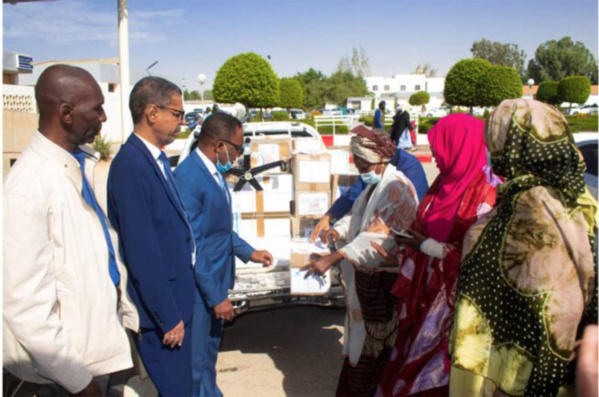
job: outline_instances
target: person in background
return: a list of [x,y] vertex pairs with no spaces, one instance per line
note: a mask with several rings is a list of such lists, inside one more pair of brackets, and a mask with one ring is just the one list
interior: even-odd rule
[[190,396],[192,391],[191,346],[190,334],[195,292],[192,266],[195,262],[196,249],[190,224],[175,184],[168,159],[160,148],[173,142],[185,122],[181,91],[176,85],[169,81],[155,76],[148,76],[136,83],[131,93],[129,105],[134,125],[134,130],[113,160],[108,174],[108,210],[110,219],[119,233],[119,246],[132,280],[129,290],[140,314],[141,322],[136,342],[143,363],[161,396]]
[[418,201],[415,188],[405,175],[389,163],[395,152],[395,147],[385,131],[363,129],[351,138],[351,150],[361,178],[367,185],[353,205],[351,212],[335,223],[334,227],[324,234],[323,242],[335,243],[336,251],[311,261],[304,269],[310,273],[323,274],[335,264],[341,262],[341,269],[345,287],[346,303],[346,318],[343,349],[345,359],[337,387],[336,396],[373,396],[397,335],[397,318],[396,301],[389,291],[397,275],[397,270],[381,267],[384,259],[371,244],[375,243],[390,250],[395,244],[392,235],[392,229],[402,230],[408,228],[415,218]]
[[[315,241],[321,234],[329,229],[331,223],[344,217],[351,209],[354,202],[367,185],[359,177],[352,187],[345,192],[335,201],[331,207],[315,226],[310,237],[311,241]],[[389,164],[395,165],[397,170],[402,172],[408,178],[415,188],[419,201],[423,199],[428,189],[428,182],[422,165],[416,157],[409,153],[401,149],[397,149]]]
[[378,109],[376,109],[373,119],[373,129],[383,129],[384,131],[385,119],[385,110],[386,102],[384,101],[380,101],[378,105]]
[[398,104],[396,111],[396,113],[393,118],[393,123],[391,129],[391,140],[396,144],[398,148],[406,150],[414,149],[410,135],[410,132],[413,128],[410,121],[410,116],[408,112],[404,110],[401,104]]
[[516,99],[504,101],[489,115],[485,130],[485,137],[494,172],[507,180],[499,188],[498,203],[492,212],[469,230],[465,238],[456,301],[454,323],[450,340],[451,366],[450,395],[463,397],[484,395],[537,396],[555,396],[572,390],[571,371],[576,340],[586,323],[597,323],[597,284],[593,249],[596,233],[597,202],[589,193],[584,181],[585,164],[570,132],[565,117],[554,107],[534,100]]
[[457,280],[464,236],[469,227],[490,210],[495,203],[497,180],[487,163],[486,148],[483,135],[484,122],[465,114],[454,114],[441,119],[428,133],[429,144],[440,173],[419,206],[416,219],[408,231],[411,237],[396,237],[398,244],[405,246],[398,259],[400,273],[391,291],[398,299],[399,331],[390,360],[381,381],[377,396],[448,396],[449,370],[447,342],[452,322]]
[[100,86],[88,72],[78,67],[56,65],[43,70],[35,87],[35,96],[39,109],[39,126],[30,144],[7,174],[3,188],[3,368],[20,379],[17,389],[12,389],[10,376],[4,378],[4,392],[8,395],[97,396],[106,395],[111,382],[110,374],[132,367],[131,350],[124,326],[133,330],[138,329],[139,321],[137,313],[126,292],[127,273],[116,251],[117,238],[98,203],[93,190],[93,170],[99,155],[85,145],[93,142],[107,118],[103,108],[104,99]]
[[244,143],[242,125],[235,117],[225,113],[214,113],[202,126],[197,148],[175,169],[175,179],[184,206],[189,214],[196,244],[200,253],[195,264],[194,273],[196,289],[196,297],[194,309],[192,332],[193,396],[223,396],[216,383],[216,362],[222,336],[224,321],[232,321],[236,314],[227,293],[234,287],[235,275],[235,256],[246,262],[250,260],[268,266],[273,263],[273,256],[266,251],[256,250],[239,237],[233,230],[231,199],[223,174],[230,169],[232,162],[243,153]]

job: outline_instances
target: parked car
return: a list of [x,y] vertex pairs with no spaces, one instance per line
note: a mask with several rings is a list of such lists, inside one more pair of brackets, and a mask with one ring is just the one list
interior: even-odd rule
[[199,120],[201,117],[199,113],[194,111],[195,112],[187,112],[184,117],[185,119],[186,124],[189,125]]
[[426,111],[421,113],[421,116],[426,117],[444,117],[448,115],[449,114],[449,110],[447,108],[443,107],[437,107],[429,109]]
[[[279,307],[283,305],[306,304],[321,306],[337,306],[342,307],[344,303],[341,286],[339,279],[339,272],[335,269],[333,273],[331,290],[326,295],[305,296],[295,296],[290,293],[289,269],[289,265],[282,265],[268,268],[255,267],[243,268],[239,266],[236,269],[236,286],[234,290],[229,291],[229,297],[238,314],[255,309],[262,309],[268,307]],[[327,149],[318,131],[309,125],[297,122],[259,122],[255,123],[243,123],[244,137],[249,137],[254,142],[271,138],[278,138],[289,137],[293,143],[298,141],[313,142],[315,146],[319,146],[323,152]],[[182,150],[177,158],[171,158],[171,165],[175,166],[185,159],[194,149],[199,138],[200,129],[196,129],[187,139]],[[277,252],[277,247],[264,246],[259,248]],[[274,239],[272,244],[276,245],[278,240]],[[244,238],[243,234],[240,230],[240,237]]]
[[579,149],[584,159],[587,168],[584,175],[586,185],[593,196],[597,199],[598,187],[598,153],[599,135],[596,133],[578,133],[573,135]]
[[291,118],[298,120],[303,120],[307,117],[306,116],[303,110],[299,109],[290,109],[290,114]]
[[590,104],[584,105],[571,109],[569,113],[571,115],[583,114],[590,115],[595,115],[599,114],[599,108],[597,103],[593,103],[595,104]]

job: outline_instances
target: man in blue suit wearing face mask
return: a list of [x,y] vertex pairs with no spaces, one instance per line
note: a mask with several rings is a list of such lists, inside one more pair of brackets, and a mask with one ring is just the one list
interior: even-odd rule
[[223,396],[216,383],[216,360],[223,330],[223,322],[232,320],[236,314],[228,297],[228,290],[233,288],[235,276],[235,256],[246,262],[249,260],[271,266],[273,259],[272,255],[266,251],[255,250],[233,231],[233,221],[231,207],[231,198],[222,174],[229,170],[233,161],[243,153],[243,132],[241,124],[236,118],[225,113],[214,113],[211,117],[205,120],[202,126],[197,148],[175,170],[175,180],[184,206],[189,216],[198,253],[194,270],[197,291],[193,317],[192,334],[193,396]]

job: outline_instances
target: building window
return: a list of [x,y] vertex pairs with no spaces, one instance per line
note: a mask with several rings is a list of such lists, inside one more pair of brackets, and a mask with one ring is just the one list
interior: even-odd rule
[[374,85],[373,87],[373,91],[378,91],[378,85]]
[[384,87],[384,91],[389,91],[390,89],[389,85],[385,85]]
[[115,92],[117,87],[117,84],[113,83],[110,83],[109,82],[108,87],[109,92]]
[[420,91],[421,90],[421,86],[419,85],[415,85],[415,91]]
[[406,86],[405,85],[401,85],[400,87],[400,91],[406,91]]

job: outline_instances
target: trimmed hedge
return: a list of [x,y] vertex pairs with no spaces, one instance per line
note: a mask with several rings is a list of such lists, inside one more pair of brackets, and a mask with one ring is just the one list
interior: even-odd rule
[[558,96],[559,102],[565,102],[582,104],[586,102],[590,95],[591,89],[591,83],[589,78],[585,76],[570,76],[561,80],[558,86]]
[[272,112],[271,113],[271,117],[272,121],[289,121],[290,119],[290,117],[288,113],[284,111],[274,111]]
[[428,92],[422,91],[418,91],[410,96],[409,100],[409,104],[413,106],[420,106],[428,104],[430,100],[430,96]]
[[569,115],[565,116],[569,126],[571,133],[582,132],[594,132],[598,131],[599,123],[599,115]]
[[558,91],[559,81],[544,81],[539,85],[536,97],[535,99],[548,104],[553,105],[557,105],[561,102],[558,99]]
[[478,106],[478,83],[481,77],[494,66],[489,61],[482,59],[464,59],[457,62],[448,73],[445,80],[444,95],[445,100],[449,105],[456,106]]
[[522,84],[520,76],[515,68],[508,66],[492,66],[482,75],[478,81],[477,94],[477,101],[479,106],[496,106],[506,99],[522,98]]

